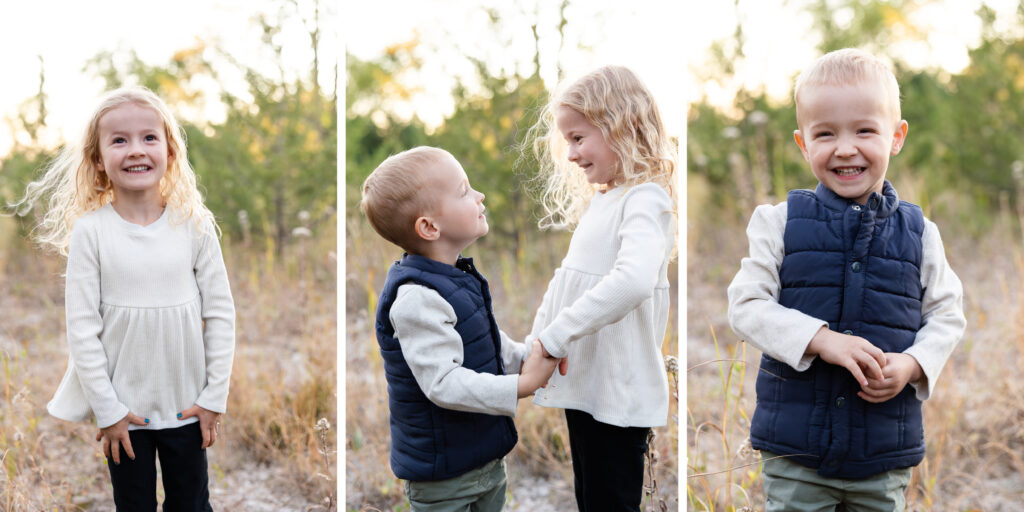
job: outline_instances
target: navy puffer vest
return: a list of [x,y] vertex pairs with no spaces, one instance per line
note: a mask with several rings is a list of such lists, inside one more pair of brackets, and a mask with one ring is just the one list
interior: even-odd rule
[[[923,292],[920,277],[924,217],[919,207],[899,200],[893,187],[886,181],[881,195],[873,192],[864,206],[840,197],[820,183],[815,191],[795,190],[788,195],[788,217],[784,238],[785,254],[780,270],[781,289],[779,303],[827,322],[830,330],[861,336],[886,352],[902,352],[911,346],[922,323],[921,302]],[[888,470],[918,465],[925,453],[921,406],[911,385],[885,403],[872,404],[856,396],[860,387],[847,369],[816,359],[808,370],[801,372],[764,354],[756,383],[757,403],[751,426],[752,447],[782,455],[794,455],[791,460],[818,470],[823,477],[863,478]]]
[[400,285],[407,283],[416,283],[437,291],[453,308],[457,317],[455,329],[462,336],[464,353],[463,366],[479,373],[504,374],[500,353],[500,335],[493,317],[487,281],[477,272],[470,258],[460,258],[454,267],[422,256],[406,254],[390,268],[379,300],[376,315],[376,332],[388,384],[391,443],[390,467],[398,478],[415,481],[431,481],[453,478],[507,454],[517,442],[517,434],[511,417],[459,411],[442,408],[429,401],[417,383],[403,355],[390,320],[390,310]]

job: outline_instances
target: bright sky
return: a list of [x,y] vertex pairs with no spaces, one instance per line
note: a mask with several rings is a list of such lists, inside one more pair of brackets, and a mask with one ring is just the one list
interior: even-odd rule
[[[701,84],[696,76],[707,58],[707,51],[713,41],[731,38],[738,20],[742,23],[746,44],[743,49],[746,59],[737,70],[738,80],[749,88],[764,87],[770,96],[782,98],[789,94],[795,75],[817,56],[811,32],[811,17],[802,10],[808,0],[740,0],[737,6],[725,1],[702,2],[698,11],[684,18],[685,52],[689,70],[686,77],[686,103],[697,101],[705,93],[713,104],[730,105],[735,87],[720,88],[713,84]],[[910,23],[923,29],[928,34],[926,43],[903,44],[894,49],[909,64],[916,67],[941,68],[952,73],[960,71],[968,62],[967,48],[978,45],[981,25],[975,14],[982,0],[944,0],[933,2],[922,1],[923,6],[909,16]],[[1016,0],[984,0],[998,13],[1000,22],[1008,22],[1015,18]],[[1006,23],[996,23],[998,28]]]
[[[472,68],[462,55],[466,53],[483,58],[494,70],[518,68],[526,74],[532,69],[533,41],[530,25],[537,22],[542,56],[541,73],[547,84],[556,83],[555,60],[559,43],[556,29],[559,1],[511,2],[496,0],[454,0],[430,2],[406,0],[398,2],[349,2],[343,7],[342,28],[348,53],[363,60],[378,58],[387,46],[410,40],[416,32],[421,42],[424,67],[420,83],[424,91],[408,108],[429,124],[436,125],[452,110],[450,92],[456,78],[472,77]],[[680,137],[685,121],[683,88],[685,71],[685,56],[682,52],[681,21],[684,17],[684,1],[636,0],[629,2],[618,0],[574,0],[567,10],[566,44],[560,58],[566,78],[574,78],[602,65],[613,64],[626,65],[638,73],[656,97],[670,133]],[[489,22],[486,7],[500,12],[500,30],[495,31]]]
[[[176,51],[195,46],[199,39],[209,44],[218,43],[237,60],[268,73],[273,72],[265,47],[260,40],[261,31],[253,17],[263,12],[275,20],[279,8],[287,2],[267,0],[181,0],[174,2],[129,2],[110,0],[79,2],[56,0],[37,0],[30,2],[4,2],[0,8],[0,46],[3,50],[3,78],[0,82],[0,155],[6,154],[13,141],[8,119],[16,115],[19,105],[37,92],[40,65],[38,57],[42,55],[46,79],[44,89],[48,97],[49,124],[54,130],[52,137],[56,139],[76,133],[103,87],[102,81],[83,73],[85,62],[100,52],[134,49],[144,62],[154,65],[165,65]],[[307,73],[312,59],[308,34],[294,15],[282,28],[283,57],[292,73]],[[322,1],[321,18],[326,20],[328,37],[335,37],[337,2]],[[333,63],[339,56],[340,41],[321,44],[321,63]],[[321,65],[321,83],[331,86],[333,70]],[[245,86],[234,76],[234,82],[223,85],[234,92],[245,92]],[[303,15],[311,18],[311,1],[298,0]],[[210,111],[205,115],[216,119],[217,111]]]

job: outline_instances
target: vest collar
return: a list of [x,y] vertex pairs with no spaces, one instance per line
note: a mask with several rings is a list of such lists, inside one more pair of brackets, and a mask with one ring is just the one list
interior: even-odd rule
[[460,257],[454,266],[431,259],[421,255],[404,253],[399,263],[399,265],[448,276],[455,277],[464,276],[470,269],[474,269],[472,258],[466,258]]
[[[889,181],[885,180],[883,184],[883,188],[882,193],[872,192],[868,199],[867,204],[861,207],[875,212],[875,216],[879,218],[883,218],[887,217],[896,211],[900,202],[896,191]],[[850,206],[854,201],[840,196],[819,182],[815,190],[815,194],[818,199],[828,207],[835,210],[843,211]]]

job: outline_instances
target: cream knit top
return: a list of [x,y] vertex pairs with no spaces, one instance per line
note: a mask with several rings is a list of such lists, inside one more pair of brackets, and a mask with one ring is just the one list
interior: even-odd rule
[[195,404],[214,412],[225,412],[234,346],[234,307],[223,259],[212,225],[203,233],[191,219],[178,218],[180,214],[168,206],[158,220],[146,226],[128,223],[108,204],[79,218],[74,226],[70,241],[66,279],[66,320],[70,357],[67,371],[47,409],[53,416],[70,421],[82,421],[94,414],[99,427],[107,427],[122,419],[129,412],[151,420],[146,427],[131,425],[129,429],[160,429],[180,427],[198,419],[177,420],[177,413]]
[[557,357],[568,356],[568,371],[566,377],[555,372],[546,388],[538,389],[533,402],[541,406],[580,410],[589,413],[598,421],[617,426],[652,427],[666,425],[668,409],[668,384],[661,348],[665,336],[671,299],[667,270],[675,238],[675,226],[671,198],[664,189],[652,182],[628,188],[620,187],[594,196],[575,230],[566,256],[555,272],[537,312],[528,342],[538,337],[547,351]]

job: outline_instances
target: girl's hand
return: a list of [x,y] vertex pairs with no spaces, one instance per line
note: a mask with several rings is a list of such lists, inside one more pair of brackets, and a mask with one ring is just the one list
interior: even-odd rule
[[[557,369],[558,369],[560,375],[564,376],[567,374],[568,362],[568,357],[558,359]],[[541,354],[546,358],[554,358],[544,347],[542,343],[540,343]],[[537,341],[540,342],[539,338]]]
[[197,405],[194,405],[178,414],[178,419],[181,420],[195,416],[199,418],[200,427],[202,435],[202,442],[201,449],[205,449],[211,446],[215,443],[219,430],[219,419],[221,413],[210,411]]
[[105,456],[112,459],[116,465],[120,463],[120,454],[122,446],[130,459],[135,460],[135,455],[130,440],[128,428],[128,424],[143,425],[147,425],[149,420],[138,416],[129,411],[126,416],[114,424],[100,429],[96,436],[97,441],[102,440],[102,450]]
[[885,353],[886,364],[883,370],[883,379],[868,379],[868,385],[863,387],[857,394],[864,400],[873,403],[879,403],[884,402],[894,397],[904,389],[909,382],[915,382],[921,379],[923,375],[923,371],[914,357],[903,353]]
[[556,359],[552,357],[543,355],[543,348],[538,340],[534,340],[529,354],[521,367],[517,385],[517,398],[523,398],[533,394],[538,388],[545,387],[549,379],[555,370],[556,365],[558,364]]

